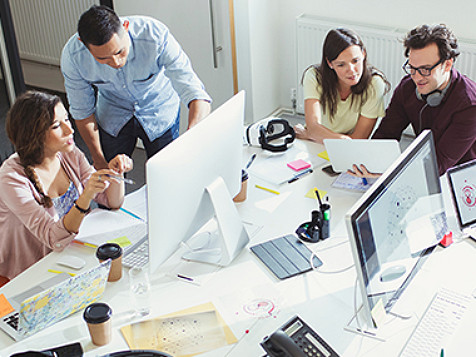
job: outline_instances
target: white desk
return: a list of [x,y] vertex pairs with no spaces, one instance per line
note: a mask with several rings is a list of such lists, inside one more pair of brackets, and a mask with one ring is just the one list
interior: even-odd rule
[[[219,268],[202,264],[181,262],[177,253],[151,277],[153,300],[150,318],[212,301],[238,339],[238,343],[204,354],[204,356],[262,356],[264,352],[258,343],[292,316],[297,313],[342,356],[372,356],[397,355],[412,331],[437,289],[443,286],[468,294],[475,288],[476,264],[476,243],[466,240],[447,249],[437,248],[400,299],[398,308],[413,317],[407,320],[393,320],[383,327],[390,337],[385,343],[343,331],[354,312],[353,301],[356,276],[354,268],[341,273],[327,274],[315,271],[282,281],[277,280],[248,249],[244,250],[229,267]],[[353,262],[343,218],[345,213],[361,194],[331,188],[332,178],[316,169],[313,174],[278,188],[281,194],[277,195],[255,188],[255,182],[270,187],[267,183],[251,176],[248,185],[248,199],[236,207],[244,220],[264,227],[251,239],[251,245],[293,232],[300,223],[309,220],[311,211],[317,207],[316,201],[303,196],[313,187],[328,191],[332,206],[331,237],[325,241],[310,245],[324,263],[321,270],[329,272],[337,271],[350,266]],[[127,272],[119,282],[109,283],[101,301],[107,302],[113,309],[113,338],[111,343],[102,347],[92,345],[82,313],[78,313],[17,344],[4,333],[0,331],[0,356],[30,349],[39,350],[77,341],[81,342],[87,356],[98,356],[109,352],[129,349],[118,328],[132,322]],[[55,263],[60,255],[65,253],[81,256],[87,261],[87,267],[97,263],[93,249],[72,244],[64,253],[51,253],[0,290],[7,297],[51,276],[47,269],[60,269]],[[243,305],[257,298],[271,299],[275,305],[277,313],[268,318],[256,318],[243,313]],[[193,276],[202,282],[199,287],[163,275],[171,272],[179,272]],[[323,150],[323,146],[299,141],[295,144],[315,155]],[[474,327],[466,329],[467,334],[458,334],[456,345],[465,346]],[[246,148],[244,152],[244,163],[254,151],[262,156],[261,150]],[[474,313],[465,324],[469,324],[476,319]]]

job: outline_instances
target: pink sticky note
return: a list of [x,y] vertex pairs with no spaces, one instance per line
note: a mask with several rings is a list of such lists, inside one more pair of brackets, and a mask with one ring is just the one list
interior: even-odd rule
[[287,163],[287,166],[296,171],[298,171],[311,167],[311,165],[307,162],[301,159],[300,159]]

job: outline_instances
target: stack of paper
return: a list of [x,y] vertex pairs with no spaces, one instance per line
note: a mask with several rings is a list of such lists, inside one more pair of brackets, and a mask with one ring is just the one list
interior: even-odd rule
[[144,220],[138,219],[127,213],[121,210],[111,211],[97,208],[86,216],[82,223],[78,234],[75,239],[82,242],[98,246],[109,241],[116,240],[123,237],[132,244],[136,242],[147,234],[147,225]]

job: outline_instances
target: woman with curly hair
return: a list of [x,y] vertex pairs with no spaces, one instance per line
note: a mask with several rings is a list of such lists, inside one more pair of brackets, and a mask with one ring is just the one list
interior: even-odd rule
[[66,110],[57,96],[31,90],[17,98],[7,115],[6,127],[7,135],[17,151],[0,166],[0,256],[0,285],[6,283],[53,250],[60,251],[73,240],[85,215],[88,211],[92,200],[114,209],[119,208],[122,204],[124,196],[124,183],[107,175],[120,175],[132,169],[132,160],[125,155],[118,155],[110,161],[107,169],[97,171],[89,164],[84,155],[75,145],[73,138],[73,130]]

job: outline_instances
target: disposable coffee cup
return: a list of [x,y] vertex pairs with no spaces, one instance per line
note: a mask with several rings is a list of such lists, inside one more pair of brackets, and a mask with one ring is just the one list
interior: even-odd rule
[[93,344],[97,346],[102,346],[108,344],[111,340],[111,320],[112,310],[107,304],[103,303],[94,303],[87,306],[84,311],[83,317],[88,326],[88,328],[91,338]]
[[100,262],[106,261],[107,259],[111,259],[112,261],[108,279],[109,282],[114,282],[119,280],[122,276],[122,259],[123,251],[119,244],[113,243],[105,243],[97,248],[96,256]]
[[246,170],[242,169],[241,185],[241,189],[239,193],[233,198],[233,201],[237,203],[245,201],[247,197],[247,190],[248,174]]

